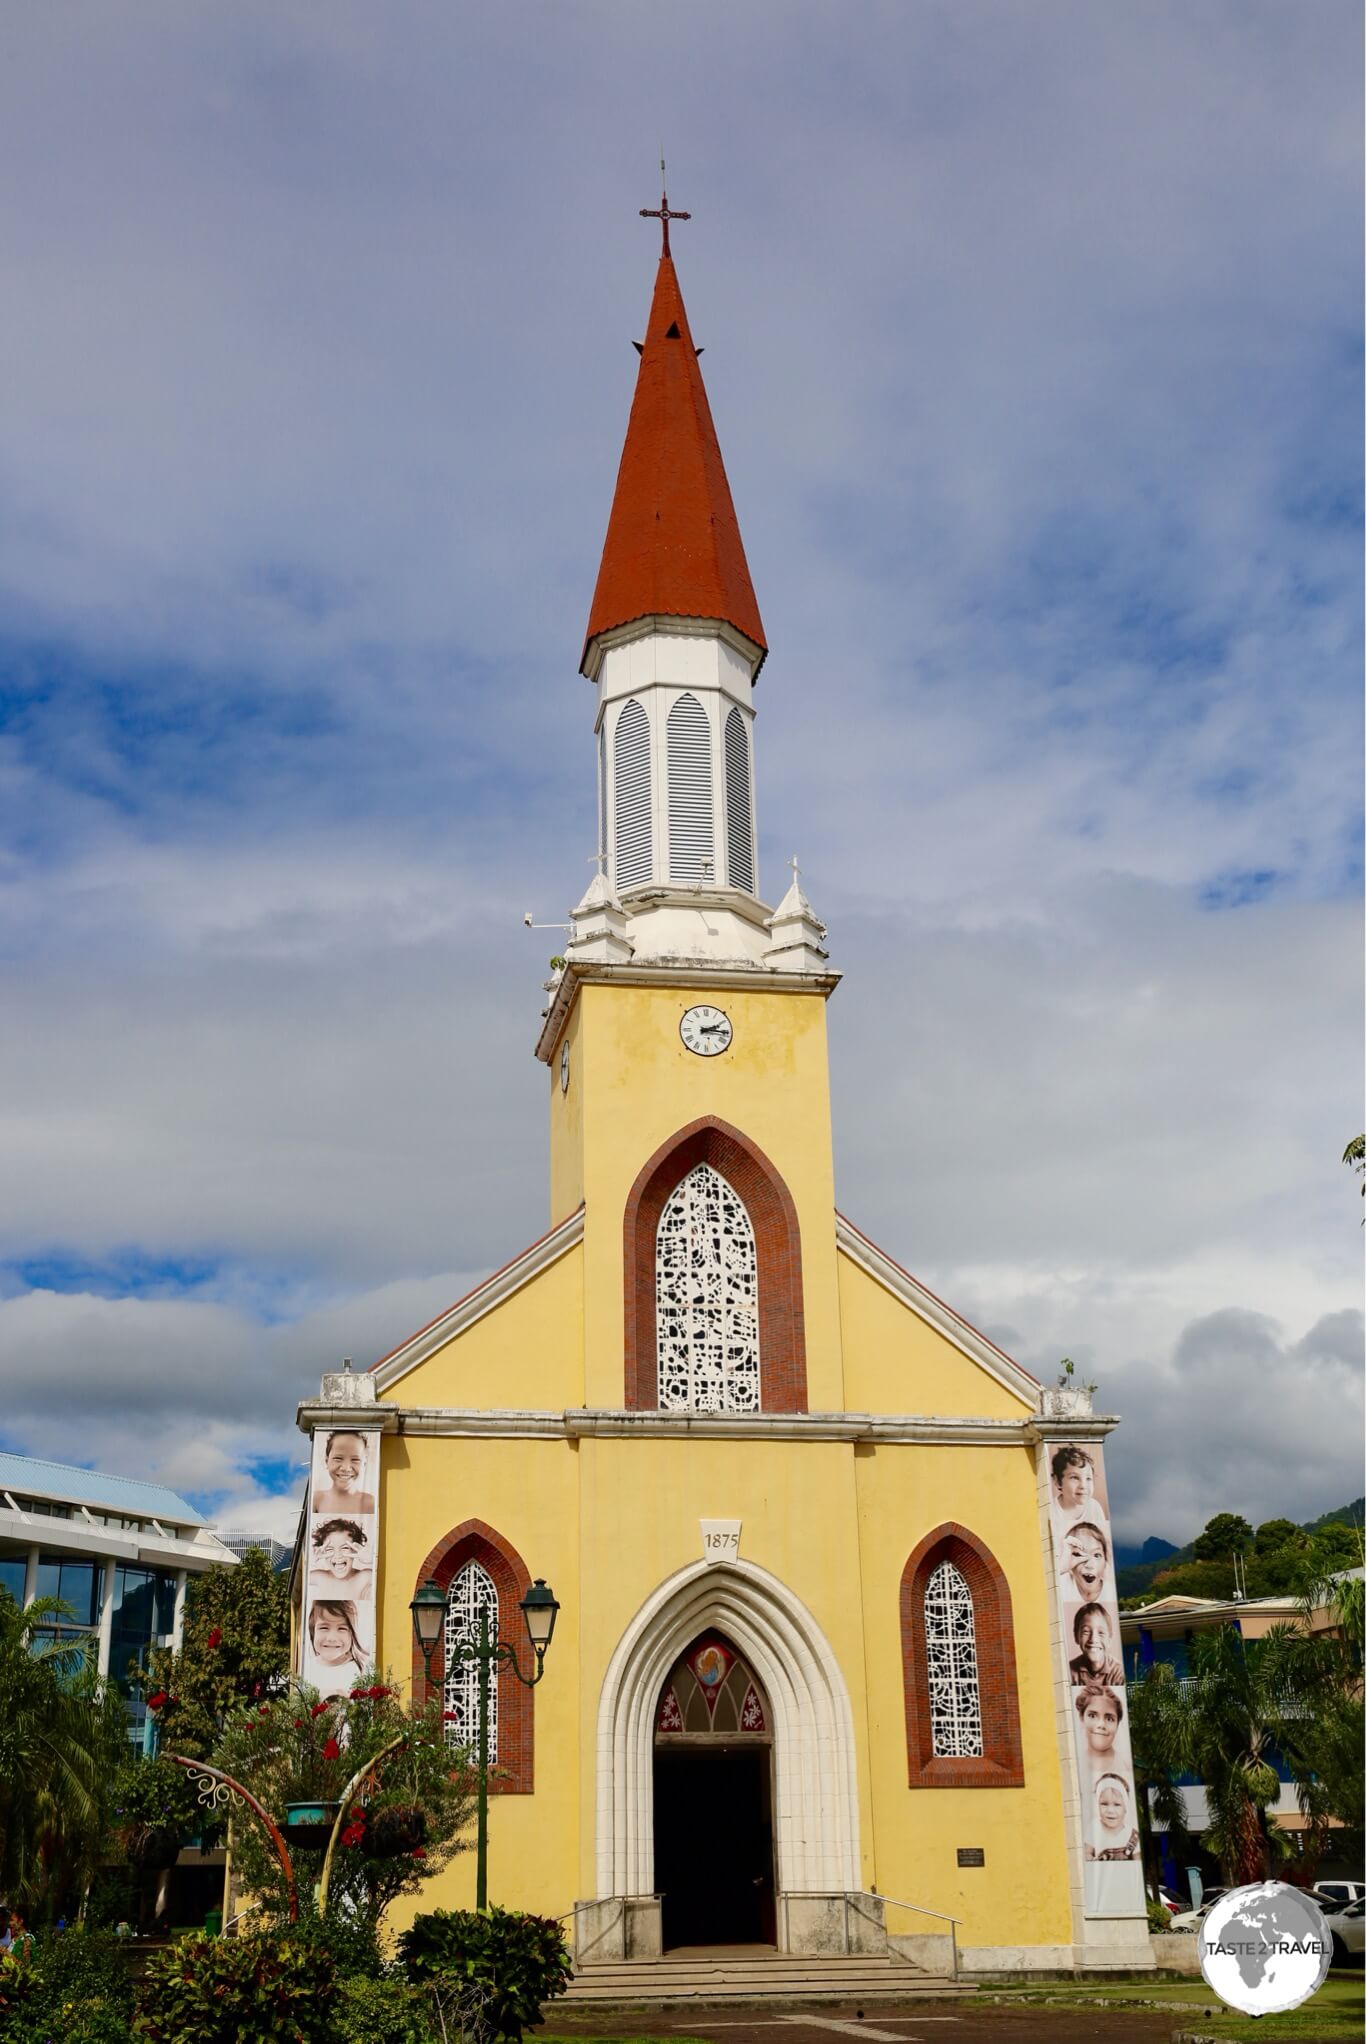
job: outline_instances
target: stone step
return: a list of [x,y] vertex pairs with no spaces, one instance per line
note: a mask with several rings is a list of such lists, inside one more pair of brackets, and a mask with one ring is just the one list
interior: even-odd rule
[[810,2001],[893,2001],[912,1996],[974,1992],[945,1976],[933,1975],[908,1962],[882,1955],[809,1957],[760,1950],[640,1961],[589,1963],[576,1973],[565,1999],[603,2004],[725,2003]]

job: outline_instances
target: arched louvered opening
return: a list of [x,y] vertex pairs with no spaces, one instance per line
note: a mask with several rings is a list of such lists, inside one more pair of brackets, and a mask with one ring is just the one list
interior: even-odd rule
[[614,744],[615,880],[618,889],[648,880],[652,872],[650,762],[650,733],[648,715],[639,701],[632,699],[624,706],[617,721]]
[[908,1778],[911,1788],[953,1788],[1024,1785],[1010,1593],[1003,1573],[991,1553],[968,1528],[949,1521],[925,1536],[909,1557],[902,1574],[900,1606],[908,1753]]
[[598,767],[598,835],[595,849],[599,858],[606,860],[608,851],[608,795],[607,770],[606,726],[604,721],[599,730]]
[[710,881],[715,876],[715,859],[711,735],[706,713],[697,697],[687,693],[676,700],[667,719],[669,854],[670,876],[673,881]]
[[[443,1708],[448,1742],[469,1752],[477,1752],[479,1737],[479,1673],[477,1661],[455,1655],[454,1648],[481,1644],[481,1623],[486,1619],[488,1641],[496,1642],[499,1636],[499,1612],[497,1590],[488,1572],[472,1558],[455,1574],[447,1594],[445,1625],[446,1667]],[[488,1761],[496,1762],[498,1750],[498,1684],[490,1683],[488,1699]]]
[[727,718],[725,729],[726,827],[728,878],[730,885],[753,893],[755,884],[749,744],[744,718],[739,708],[732,708]]
[[701,1412],[757,1412],[760,1408],[758,1280],[755,1234],[746,1207],[730,1183],[706,1162],[699,1162],[682,1178],[664,1205],[656,1235],[656,1305],[658,1336],[658,1403],[661,1410]]

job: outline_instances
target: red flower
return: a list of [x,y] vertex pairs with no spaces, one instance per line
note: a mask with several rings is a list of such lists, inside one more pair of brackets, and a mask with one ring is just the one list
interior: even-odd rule
[[327,1761],[334,1760],[340,1756],[341,1748],[336,1738],[329,1738],[322,1751],[322,1758]]
[[259,1715],[265,1715],[269,1713],[270,1707],[268,1703],[262,1703],[259,1708]]
[[310,1716],[314,1719],[327,1711],[330,1707],[330,1703],[326,1701],[321,1701],[311,1708]]
[[411,1857],[415,1859],[424,1859],[427,1855],[424,1847],[419,1846],[412,1849]]
[[363,1822],[353,1822],[346,1827],[341,1834],[340,1842],[345,1847],[354,1847],[361,1844],[365,1835],[365,1827]]
[[349,1700],[362,1700],[371,1693],[361,1688],[355,1688],[349,1694]]
[[303,1718],[296,1718],[293,1722],[294,1728],[303,1728],[306,1722]]
[[383,1685],[377,1685],[364,1692],[370,1700],[380,1700],[393,1693],[389,1688]]
[[156,1712],[164,1708],[170,1699],[167,1693],[160,1690],[147,1699],[147,1709]]
[[205,1643],[206,1648],[210,1650],[215,1649],[220,1645],[222,1638],[221,1628],[215,1626],[208,1636]]

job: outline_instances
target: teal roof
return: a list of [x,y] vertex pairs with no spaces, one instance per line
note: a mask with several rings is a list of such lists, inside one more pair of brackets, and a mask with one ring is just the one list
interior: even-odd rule
[[139,1518],[166,1520],[183,1525],[204,1526],[202,1515],[166,1486],[0,1451],[0,1490],[56,1499]]

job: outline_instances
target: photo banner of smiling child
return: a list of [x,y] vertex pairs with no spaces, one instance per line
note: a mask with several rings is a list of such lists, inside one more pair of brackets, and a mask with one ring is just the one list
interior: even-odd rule
[[377,1509],[379,1433],[335,1427],[313,1433],[305,1549],[305,1590],[299,1656],[302,1679],[317,1686],[322,1698],[349,1694],[373,1665],[375,1644],[375,1580],[378,1533]]
[[1114,1557],[1101,1443],[1052,1442],[1047,1445],[1052,1543],[1070,1687],[1072,1729],[1081,1804],[1085,1907],[1087,1916],[1142,1916],[1145,1907],[1131,1748],[1121,1646]]

